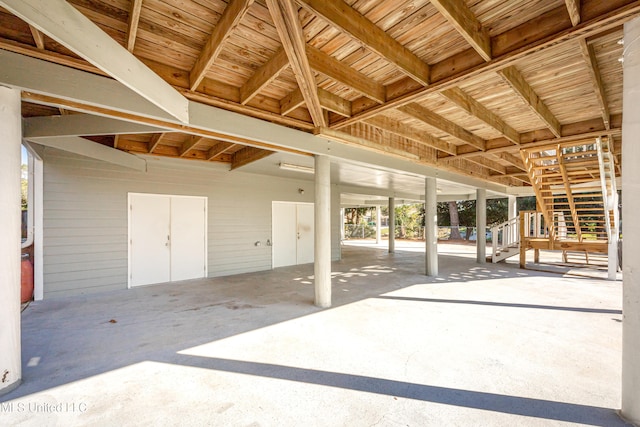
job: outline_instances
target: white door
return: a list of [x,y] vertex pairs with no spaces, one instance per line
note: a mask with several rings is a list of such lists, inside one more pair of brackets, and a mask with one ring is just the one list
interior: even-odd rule
[[206,228],[206,209],[207,199],[203,197],[192,197],[148,194],[129,194],[129,252],[130,286],[135,286],[206,277]]
[[171,250],[171,281],[177,281],[204,277],[206,273],[205,245],[206,221],[206,199],[199,197],[180,197],[176,196],[171,198],[171,240],[170,244]]
[[129,200],[130,214],[130,282],[131,286],[165,282],[170,281],[170,197],[158,195],[131,194]]
[[314,262],[314,205],[310,204],[297,204],[297,264],[304,264]]
[[273,202],[272,207],[272,238],[273,268],[297,264],[297,219],[296,204],[290,203]]

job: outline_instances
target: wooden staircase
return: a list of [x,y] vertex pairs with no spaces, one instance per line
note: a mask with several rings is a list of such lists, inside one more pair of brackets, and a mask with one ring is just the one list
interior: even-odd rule
[[599,138],[592,143],[578,142],[568,142],[521,150],[521,155],[537,199],[538,211],[542,213],[546,230],[545,238],[531,238],[523,248],[523,252],[529,248],[584,252],[586,258],[589,252],[607,254],[609,244],[613,242],[617,245],[618,223],[617,193],[615,178],[615,166],[608,139]]
[[615,211],[611,202],[615,194],[615,171],[608,143],[598,140],[592,143],[566,143],[521,150],[522,157],[537,198],[538,206],[549,229],[550,239],[554,241],[600,241],[607,242],[616,225]]

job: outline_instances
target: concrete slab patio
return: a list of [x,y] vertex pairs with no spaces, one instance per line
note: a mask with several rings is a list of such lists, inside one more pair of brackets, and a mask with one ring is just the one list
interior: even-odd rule
[[424,277],[424,254],[399,245],[391,256],[384,249],[345,245],[343,261],[333,264],[333,308],[324,311],[313,306],[313,265],[283,268],[261,273],[159,285],[80,297],[35,302],[23,312],[23,385],[0,399],[0,425],[65,425],[364,426],[570,425],[623,426],[615,411],[620,405],[621,339],[621,283],[582,277],[571,277],[518,269],[515,264],[480,265],[462,249],[440,244],[440,277]]

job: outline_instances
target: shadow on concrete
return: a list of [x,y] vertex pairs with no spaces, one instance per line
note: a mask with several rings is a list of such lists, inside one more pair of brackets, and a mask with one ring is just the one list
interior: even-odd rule
[[608,314],[617,314],[622,315],[622,310],[608,309],[601,309],[574,307],[550,306],[542,305],[497,302],[485,301],[464,300],[444,299],[435,299],[410,297],[392,296],[379,296],[376,298],[383,299],[405,301],[412,301],[434,303],[461,304],[477,305],[518,308],[533,309],[556,310],[565,311],[591,313]]
[[[145,361],[157,361],[276,378],[280,378],[465,407],[601,426],[623,425],[611,409],[409,383],[355,375],[310,370],[283,366],[181,355],[179,351],[324,311],[313,306],[313,264],[240,275],[170,283],[90,295],[47,300],[34,303],[22,314],[23,384],[17,389],[0,397],[0,402],[23,397]],[[369,298],[379,298],[437,303],[478,304],[494,306],[620,314],[620,310],[605,310],[495,302],[413,298],[384,296],[390,292],[416,285],[442,285],[481,280],[510,279],[545,274],[520,270],[516,267],[476,264],[474,259],[439,255],[441,277],[424,277],[424,254],[412,252],[389,254],[382,250],[344,248],[344,260],[333,263],[333,307],[338,307]]]
[[612,427],[628,425],[618,417],[614,409],[530,398],[419,384],[372,377],[254,362],[186,355],[178,355],[178,359],[171,362],[186,366],[210,369],[220,371],[278,379],[346,389],[435,403],[544,419],[595,426]]

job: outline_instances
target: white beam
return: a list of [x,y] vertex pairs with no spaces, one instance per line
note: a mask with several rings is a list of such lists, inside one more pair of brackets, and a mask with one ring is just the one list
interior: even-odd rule
[[[77,111],[116,117],[126,120],[156,126],[162,126],[186,133],[198,134],[198,130],[219,133],[216,138],[230,141],[234,138],[241,138],[247,141],[235,141],[249,145],[251,141],[314,154],[326,154],[330,152],[332,157],[341,158],[354,163],[377,167],[383,170],[400,170],[419,177],[430,176],[461,184],[505,194],[509,191],[508,187],[431,167],[319,137],[300,131],[222,109],[194,102],[189,103],[189,126],[183,124],[111,79],[7,51],[0,50],[0,83],[22,89],[26,92],[23,97],[30,100],[28,92],[66,100]],[[214,137],[208,133],[200,136]],[[232,139],[225,139],[224,134]],[[43,102],[48,105],[56,104]]]
[[129,88],[182,122],[188,122],[188,100],[143,63],[69,3],[63,0],[0,0],[0,5],[100,69]]
[[0,395],[8,392],[19,385],[22,377],[21,366],[21,346],[20,305],[21,283],[20,252],[20,178],[21,140],[21,104],[19,91],[0,86],[0,189],[0,234],[2,238],[0,242],[0,300],[2,304],[0,311],[0,372],[2,378],[0,385]]
[[31,141],[39,144],[103,161],[139,171],[146,172],[146,161],[134,155],[126,153],[80,137],[51,137],[49,138],[41,138],[36,141]]
[[24,137],[34,141],[40,138],[45,138],[57,136],[84,136],[130,134],[157,133],[165,132],[165,129],[111,118],[86,114],[72,114],[74,115],[30,117],[23,119],[23,127]]

